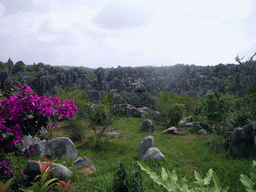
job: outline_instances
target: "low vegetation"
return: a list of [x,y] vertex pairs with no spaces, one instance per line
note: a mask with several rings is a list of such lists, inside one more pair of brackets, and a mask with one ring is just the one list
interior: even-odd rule
[[[74,117],[70,117],[69,119],[58,123],[58,126],[51,130],[51,136],[54,138],[61,136],[69,136],[78,148],[78,156],[82,157],[86,156],[94,162],[97,171],[88,175],[82,175],[75,171],[71,178],[63,181],[63,185],[59,184],[60,188],[69,182],[77,184],[72,185],[72,191],[121,191],[161,191],[167,191],[166,187],[157,184],[144,172],[140,169],[137,163],[141,161],[139,147],[140,143],[146,136],[150,135],[154,136],[155,145],[166,157],[162,160],[150,162],[144,162],[143,166],[150,167],[151,172],[161,173],[163,167],[167,170],[175,170],[179,178],[186,177],[189,183],[195,182],[195,172],[202,177],[210,174],[209,170],[213,170],[212,174],[213,180],[209,181],[209,188],[216,187],[215,173],[218,178],[219,186],[225,187],[229,186],[229,191],[244,191],[253,187],[252,182],[255,182],[254,174],[250,174],[252,169],[251,167],[254,157],[243,159],[234,159],[227,154],[227,148],[230,143],[231,133],[237,127],[255,121],[255,92],[253,88],[245,95],[242,98],[234,95],[222,95],[217,89],[209,92],[205,97],[200,100],[196,98],[185,95],[178,96],[168,92],[160,92],[156,98],[156,105],[152,109],[160,111],[160,117],[153,119],[156,123],[158,129],[153,133],[138,132],[139,127],[143,120],[142,118],[134,118],[122,116],[113,111],[111,103],[114,93],[112,92],[104,96],[100,102],[96,104],[89,100],[86,92],[75,88],[67,89],[56,95],[62,103],[65,99],[74,101],[78,109]],[[8,184],[8,178],[0,177],[4,179],[1,186],[10,185],[7,191],[16,190],[26,186],[21,181],[24,176],[19,175],[23,170],[28,160],[33,160],[36,158],[32,154],[25,156],[19,154],[11,153],[6,156],[2,154],[10,163],[8,170],[13,170],[15,174],[15,178]],[[212,134],[205,136],[190,133],[188,130],[178,125],[179,120],[188,115],[192,115],[195,121],[201,121],[210,125],[209,130]],[[180,135],[163,135],[162,131],[171,126],[176,126],[179,131]],[[57,158],[52,160],[67,167],[71,167],[73,160],[61,159]],[[121,130],[120,136],[109,136],[105,133],[114,130]],[[249,186],[246,187],[246,181],[251,181]],[[45,161],[43,157],[36,160]],[[245,175],[250,176],[251,180],[248,179]],[[48,138],[47,132],[44,136]]]

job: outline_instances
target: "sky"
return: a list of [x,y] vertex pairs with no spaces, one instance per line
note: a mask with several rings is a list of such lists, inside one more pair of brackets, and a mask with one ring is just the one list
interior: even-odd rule
[[161,0],[157,1],[152,0],[43,0],[0,0],[0,61],[6,62],[10,58],[15,62],[22,60],[26,65],[41,62],[45,64],[56,65],[82,66],[92,68],[102,67],[106,68],[120,66],[124,67],[153,66],[169,66],[177,64],[191,64],[203,66],[232,63],[236,63],[235,58],[238,55],[246,60],[250,58],[256,51],[256,0]]

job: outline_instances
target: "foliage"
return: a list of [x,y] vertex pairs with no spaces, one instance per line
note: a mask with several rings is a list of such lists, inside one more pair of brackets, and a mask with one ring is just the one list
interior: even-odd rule
[[184,104],[182,104],[178,103],[178,100],[176,95],[172,93],[164,92],[160,92],[156,99],[156,109],[160,114],[160,119],[163,125],[167,127],[166,128],[177,125],[179,121],[182,117],[184,109]]
[[115,121],[119,119],[118,115],[114,115],[112,111],[105,105],[101,104],[97,104],[99,105],[87,105],[86,111],[87,115],[87,117],[89,120],[91,129],[94,130],[96,143],[99,143],[103,134],[108,127]]
[[[170,173],[168,169],[167,168],[167,172],[162,166],[161,178],[153,171],[151,169],[141,162],[137,162],[141,168],[143,170],[150,175],[150,176],[153,180],[155,182],[160,185],[161,185],[169,191],[174,191],[172,192],[181,191],[188,191],[186,192],[193,191],[213,191],[224,192],[228,191],[229,187],[222,188],[219,181],[218,177],[212,169],[209,170],[205,178],[203,180],[197,171],[195,171],[195,177],[196,181],[190,184],[188,184],[188,180],[184,177],[179,181],[178,177],[175,170],[174,170]],[[211,188],[208,187],[210,183],[212,177],[215,187]]]
[[227,115],[228,108],[226,103],[217,89],[213,91],[209,91],[205,96],[203,103],[203,107],[204,113],[207,118],[208,124],[209,124],[211,129],[212,129],[214,125],[214,131],[218,133],[220,132],[221,125],[225,122]]
[[0,181],[0,191],[3,192],[7,191],[10,186],[12,181],[13,181],[14,178],[10,178],[9,180],[4,183],[3,181]]
[[41,175],[37,175],[35,179],[39,178],[41,179],[37,182],[32,182],[32,187],[29,189],[23,189],[23,191],[28,192],[36,192],[38,191],[47,192],[48,190],[53,188],[55,184],[54,181],[58,180],[56,179],[58,178],[53,178],[49,180],[47,180],[48,175],[49,177],[50,172],[57,168],[57,167],[50,168],[50,166],[54,161],[47,162],[43,163],[40,161],[36,161],[38,164],[40,168]]
[[136,169],[135,173],[132,173],[131,170],[128,172],[125,166],[121,163],[118,167],[114,175],[114,179],[113,186],[112,188],[113,192],[121,192],[119,191],[126,192],[141,192],[143,191],[142,186],[142,176],[140,170]]
[[78,142],[83,141],[81,140],[85,138],[85,132],[84,134],[85,129],[85,125],[84,125],[82,120],[80,119],[75,118],[73,117],[74,118],[69,118],[67,122],[66,122],[64,127],[63,128],[67,131],[68,135],[69,138],[74,142]]
[[255,191],[256,189],[256,161],[253,161],[253,162],[250,173],[250,179],[248,176],[241,174],[240,176],[240,180],[244,186],[246,191],[249,192]]
[[110,108],[111,107],[112,107],[113,98],[114,98],[115,91],[111,91],[111,92],[102,96],[99,103],[103,104]]
[[235,127],[233,128],[241,127],[250,123],[249,118],[249,116],[246,112],[238,111],[238,113],[234,120],[233,126]]
[[72,188],[73,190],[75,186],[73,186],[77,183],[70,183],[70,182],[69,180],[66,184],[64,181],[59,181],[57,184],[57,189],[61,192],[68,192],[72,190]]
[[0,142],[6,152],[12,150],[14,144],[20,142],[22,136],[31,134],[32,136],[39,135],[41,127],[46,127],[49,122],[50,117],[54,122],[74,116],[74,112],[78,110],[73,101],[69,100],[65,100],[62,105],[60,101],[57,97],[53,97],[47,98],[43,96],[39,97],[36,93],[31,90],[29,86],[25,85],[18,85],[20,86],[15,86],[17,93],[12,96],[8,99],[0,101],[1,105],[0,106]]

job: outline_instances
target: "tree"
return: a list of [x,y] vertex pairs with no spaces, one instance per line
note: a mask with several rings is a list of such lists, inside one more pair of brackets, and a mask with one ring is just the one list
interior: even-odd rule
[[160,119],[162,123],[166,128],[177,125],[180,120],[182,117],[184,109],[184,105],[176,101],[178,100],[177,96],[173,93],[164,92],[160,92],[157,97],[156,100],[156,109],[160,114]]
[[209,91],[206,95],[203,101],[203,110],[206,117],[211,130],[213,129],[213,125],[214,127],[216,132],[219,132],[220,130],[221,125],[223,124],[228,114],[227,111],[228,111],[228,107],[225,101],[217,89]]
[[19,62],[15,63],[13,70],[14,73],[17,73],[21,71],[22,73],[25,69],[25,63],[24,65],[23,61],[17,61]]
[[102,104],[97,104],[99,105],[88,105],[87,108],[86,112],[90,123],[90,128],[94,131],[95,135],[95,140],[97,145],[100,141],[102,136],[105,131],[113,122],[118,120],[119,116],[118,115],[114,115],[112,111],[107,106]]

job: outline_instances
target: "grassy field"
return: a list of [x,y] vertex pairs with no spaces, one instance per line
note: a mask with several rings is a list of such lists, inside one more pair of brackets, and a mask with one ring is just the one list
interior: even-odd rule
[[[160,173],[161,167],[168,168],[171,172],[174,168],[180,178],[185,177],[190,181],[194,181],[194,170],[198,171],[203,178],[211,167],[218,176],[222,186],[230,186],[230,191],[245,191],[243,186],[239,180],[241,174],[249,175],[250,168],[252,164],[252,159],[242,160],[228,159],[224,153],[216,153],[210,150],[205,143],[205,137],[194,134],[191,134],[185,130],[179,128],[180,135],[165,135],[161,134],[163,130],[160,127],[153,133],[138,132],[142,119],[138,118],[121,118],[116,122],[114,122],[108,130],[121,130],[120,136],[104,136],[98,146],[91,145],[90,139],[92,134],[91,130],[85,130],[86,139],[79,143],[75,143],[78,149],[78,156],[82,157],[86,156],[94,162],[97,171],[89,175],[84,176],[75,171],[70,181],[78,183],[73,191],[110,191],[113,184],[113,175],[122,162],[128,170],[134,170],[137,166],[136,161],[140,161],[140,153],[139,146],[144,137],[150,135],[154,136],[154,146],[160,150],[164,154],[165,159],[153,162],[146,162],[146,165],[158,173]],[[163,187],[158,185],[151,180],[147,174],[143,172],[143,187],[144,191],[166,191]],[[34,160],[35,157],[23,157],[19,159],[12,158],[18,165],[18,169],[22,170],[28,159]],[[56,162],[68,167],[72,166],[73,160],[60,159],[56,159]],[[56,137],[66,135],[65,130],[59,128],[53,131]]]

